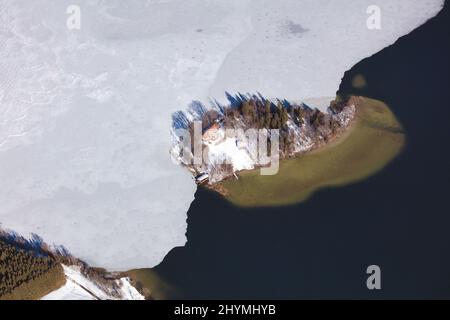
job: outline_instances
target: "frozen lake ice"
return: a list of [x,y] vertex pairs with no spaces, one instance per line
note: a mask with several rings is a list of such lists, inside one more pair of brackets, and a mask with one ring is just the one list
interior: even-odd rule
[[186,215],[197,187],[188,173],[171,162],[169,154],[171,143],[171,114],[197,99],[206,103],[212,98],[224,101],[224,92],[260,93],[269,98],[283,97],[289,100],[323,101],[323,97],[333,97],[344,73],[360,60],[381,50],[436,15],[443,5],[442,0],[377,0],[381,13],[381,30],[369,30],[366,26],[368,8],[372,1],[362,0],[331,1],[305,0],[150,0],[146,1],[80,0],[81,22],[79,31],[66,28],[67,8],[73,1],[37,0],[0,0],[0,222],[2,228],[16,231],[26,237],[35,232],[49,244],[62,245],[75,255],[93,265],[116,271],[157,265],[171,249],[186,244]]

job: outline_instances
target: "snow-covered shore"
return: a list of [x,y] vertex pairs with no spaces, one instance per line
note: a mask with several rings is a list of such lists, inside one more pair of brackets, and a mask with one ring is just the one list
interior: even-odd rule
[[268,98],[282,97],[291,100],[334,96],[344,72],[357,62],[391,44],[438,13],[444,2],[440,0],[377,0],[382,16],[382,29],[369,31],[366,27],[368,0],[329,1],[307,0],[174,0],[126,1],[78,0],[81,11],[81,30],[68,30],[66,26],[68,1],[38,0],[5,0],[0,2],[0,182],[0,226],[24,235],[39,234],[48,244],[63,245],[74,255],[91,264],[113,270],[151,267],[159,263],[171,249],[186,243],[186,213],[194,196],[196,187],[188,172],[169,161],[171,114],[196,100],[208,103],[209,99],[225,100],[224,92],[259,92]]
[[41,300],[118,300],[144,300],[144,296],[139,293],[131,284],[129,278],[124,277],[114,281],[119,289],[107,288],[99,284],[83,275],[79,267],[62,265],[66,279],[66,284],[60,288],[52,292],[41,298]]

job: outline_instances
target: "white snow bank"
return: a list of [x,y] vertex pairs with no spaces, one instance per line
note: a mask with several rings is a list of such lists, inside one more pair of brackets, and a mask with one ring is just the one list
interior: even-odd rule
[[129,278],[122,278],[119,280],[121,288],[120,290],[120,294],[123,300],[145,300],[145,297],[137,291],[137,289],[131,285]]
[[66,278],[66,284],[58,289],[41,298],[41,300],[114,300],[118,299],[127,300],[144,300],[144,298],[130,283],[128,278],[120,278],[117,282],[120,288],[118,293],[121,297],[116,297],[107,292],[94,282],[83,275],[80,271],[79,267],[75,266],[68,266],[62,265],[63,267]]
[[249,170],[254,168],[254,160],[251,159],[247,150],[238,148],[236,138],[226,138],[221,142],[217,144],[208,146],[208,153],[207,153],[212,165],[219,165],[228,162],[232,164],[234,171]]
[[188,172],[171,163],[169,154],[171,114],[195,99],[206,103],[209,97],[222,98],[225,91],[260,92],[268,98],[279,97],[296,100],[311,97],[333,96],[344,72],[361,59],[374,53],[420,25],[439,11],[443,1],[377,0],[382,10],[382,30],[370,31],[366,26],[368,0],[329,1],[307,0],[214,0],[128,1],[76,0],[81,10],[81,30],[66,29],[67,7],[73,1],[33,0],[2,0],[0,4],[0,182],[0,221],[2,226],[26,236],[36,232],[48,243],[65,246],[71,253],[92,265],[118,270],[155,266],[173,247],[185,244],[186,215],[196,187]]
[[67,279],[65,285],[41,298],[41,300],[95,300],[97,299],[88,292],[72,281]]

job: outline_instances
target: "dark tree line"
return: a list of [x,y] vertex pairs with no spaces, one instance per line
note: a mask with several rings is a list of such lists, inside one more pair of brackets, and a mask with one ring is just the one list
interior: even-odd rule
[[[190,107],[191,114],[193,109],[198,119],[202,121],[202,130],[205,131],[215,123],[219,121],[224,128],[231,129],[278,129],[280,138],[280,148],[282,157],[291,155],[297,141],[292,129],[296,127],[306,131],[308,136],[320,142],[325,142],[339,130],[341,125],[332,115],[340,113],[347,104],[347,101],[338,99],[330,103],[329,112],[325,113],[317,109],[313,109],[304,104],[292,104],[284,100],[278,100],[274,102],[255,95],[251,96],[236,95],[228,97],[230,105],[208,110],[197,103]],[[191,121],[187,126],[191,134],[191,146],[194,147],[194,127]],[[178,123],[185,123],[185,117],[177,117]],[[269,149],[270,151],[270,140],[268,140]]]
[[32,299],[37,298],[57,288],[64,283],[64,274],[61,266],[53,257],[45,255],[38,255],[32,251],[28,251],[0,241],[0,299]]

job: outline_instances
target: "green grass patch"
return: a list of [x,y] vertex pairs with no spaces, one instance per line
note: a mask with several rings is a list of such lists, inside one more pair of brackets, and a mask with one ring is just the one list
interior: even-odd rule
[[168,284],[156,272],[151,269],[135,269],[126,272],[125,274],[132,279],[138,289],[139,288],[143,292],[146,299],[159,300],[164,300],[172,298],[177,296],[177,291]]
[[280,206],[295,204],[306,200],[316,191],[325,187],[336,187],[350,184],[364,179],[380,171],[400,153],[405,143],[406,137],[402,127],[391,110],[383,102],[367,98],[360,97],[353,100],[357,101],[357,114],[351,128],[339,138],[324,147],[298,157],[280,161],[279,172],[274,176],[261,176],[259,169],[239,173],[239,180],[229,179],[221,182],[220,186],[226,189],[227,193],[226,198],[237,206],[249,207]]

